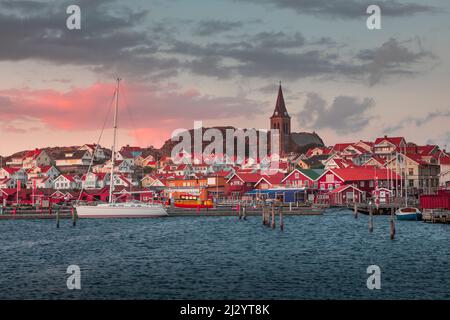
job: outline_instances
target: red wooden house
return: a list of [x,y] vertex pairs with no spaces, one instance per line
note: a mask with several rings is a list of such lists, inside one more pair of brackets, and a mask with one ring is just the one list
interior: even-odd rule
[[324,171],[321,169],[295,169],[286,176],[282,181],[282,185],[287,188],[300,188],[317,189],[318,187],[316,180]]
[[365,192],[352,185],[343,185],[328,193],[329,198],[329,205],[338,205],[356,203],[360,203],[364,201],[366,197]]
[[401,177],[393,172],[390,172],[386,169],[381,169],[374,167],[353,167],[355,168],[330,169],[323,173],[318,179],[319,189],[323,192],[329,192],[343,185],[353,185],[365,192],[367,196],[370,196],[373,190],[377,187],[386,187],[388,184],[388,179],[394,181],[393,185],[400,182]]
[[226,183],[225,188],[225,195],[230,196],[234,198],[238,198],[247,192],[253,190],[257,182],[261,179],[261,175],[257,173],[247,173],[235,172],[231,177]]

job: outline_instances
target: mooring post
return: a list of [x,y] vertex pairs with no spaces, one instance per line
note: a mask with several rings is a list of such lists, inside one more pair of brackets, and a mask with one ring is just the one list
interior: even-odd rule
[[74,208],[73,205],[71,209],[71,210],[73,222],[73,227],[75,227],[77,222],[77,217],[78,219],[77,213]]
[[280,205],[279,210],[280,230],[283,231],[284,231],[283,213],[283,207],[281,206]]
[[265,219],[265,203],[263,203],[261,207],[262,209],[262,222],[264,226],[266,222]]
[[390,226],[390,239],[393,240],[395,239],[395,230],[394,213],[394,207],[391,207],[391,211]]
[[239,202],[238,205],[238,216],[240,221],[242,219],[241,210],[242,210],[241,206],[241,202]]
[[289,211],[292,211],[292,202],[289,202]]
[[272,212],[271,219],[272,219],[271,224],[272,229],[275,229],[275,205],[273,202],[272,206],[272,210],[271,214]]
[[355,201],[354,206],[354,216],[356,220],[358,217],[357,203]]
[[242,209],[243,211],[243,219],[246,220],[247,220],[246,215],[246,206],[244,205]]
[[60,213],[59,209],[56,213],[56,227],[59,228],[60,220],[59,222],[60,218]]
[[372,207],[372,203],[369,203],[369,232],[373,232],[373,216]]

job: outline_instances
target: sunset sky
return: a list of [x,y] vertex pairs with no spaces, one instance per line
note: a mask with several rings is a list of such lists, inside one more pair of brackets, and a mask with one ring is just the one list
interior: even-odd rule
[[[275,103],[278,83],[282,81],[287,108],[292,118],[293,131],[316,131],[328,145],[340,142],[371,140],[383,135],[405,136],[406,140],[421,144],[432,143],[450,147],[450,2],[446,0],[394,0],[388,1],[348,0],[198,0],[66,1],[0,0],[0,155],[6,156],[14,152],[37,147],[79,145],[96,142],[111,104],[115,77],[124,78],[120,107],[119,144],[160,147],[175,129],[193,127],[194,120],[201,120],[205,126],[228,125],[244,128],[268,128],[270,116]],[[382,30],[367,30],[365,10],[369,4],[380,4],[382,11]],[[66,7],[75,3],[81,7],[81,30],[67,30],[66,25]],[[111,131],[106,131],[100,144],[111,146]]]

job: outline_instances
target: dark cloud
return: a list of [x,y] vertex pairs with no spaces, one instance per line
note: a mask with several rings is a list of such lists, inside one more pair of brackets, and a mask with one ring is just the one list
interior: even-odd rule
[[368,76],[368,81],[371,86],[379,82],[385,78],[394,75],[413,75],[416,71],[411,67],[425,61],[435,59],[435,57],[432,53],[421,48],[415,51],[400,43],[395,39],[391,38],[379,47],[374,49],[370,49],[362,50],[357,54],[357,58],[363,62],[363,70]]
[[204,21],[200,21],[194,31],[196,35],[203,36],[208,36],[220,33],[229,31],[243,27],[243,23],[241,22],[236,22],[216,20],[206,20]]
[[363,129],[369,123],[371,116],[367,113],[375,104],[374,100],[370,98],[359,99],[355,97],[345,96],[339,96],[335,98],[333,102],[329,105],[321,96],[316,93],[309,93],[305,104],[302,111],[296,115],[298,121],[301,127],[315,130],[328,128],[333,130],[339,134],[345,134],[357,132]]
[[420,13],[436,13],[438,9],[429,5],[414,3],[405,3],[394,0],[379,1],[363,0],[275,0],[234,0],[232,1],[269,5],[276,8],[293,10],[299,14],[304,14],[327,18],[336,18],[349,19],[358,18],[362,16],[366,16],[366,10],[369,5],[379,5],[384,16],[400,17],[404,16],[408,16]]
[[[0,42],[9,44],[0,48],[0,60],[15,61],[30,59],[48,61],[58,64],[68,64],[85,66],[97,71],[112,75],[119,73],[124,76],[144,77],[165,72],[174,75],[177,71],[178,61],[174,58],[163,58],[156,55],[159,48],[161,39],[168,39],[163,33],[149,32],[140,27],[147,17],[148,11],[144,10],[134,11],[118,2],[105,0],[95,1],[82,0],[80,1],[42,2],[34,1],[0,2]],[[82,21],[81,30],[71,31],[66,28],[66,7],[71,4],[78,4],[82,9]],[[39,4],[39,10],[30,10]]]
[[[0,61],[39,60],[63,65],[78,65],[110,78],[119,74],[125,78],[137,80],[161,80],[176,76],[182,71],[188,71],[194,74],[222,79],[237,76],[271,79],[295,80],[310,77],[325,79],[341,78],[368,82],[371,86],[394,76],[409,76],[419,72],[415,67],[435,57],[423,49],[414,50],[392,38],[379,47],[360,51],[356,56],[329,38],[307,40],[301,32],[267,31],[253,34],[235,35],[219,40],[211,36],[212,41],[196,41],[192,39],[178,39],[178,25],[164,21],[154,21],[149,18],[149,10],[131,10],[122,2],[111,0],[92,1],[88,0],[75,1],[82,7],[82,31],[70,31],[65,26],[66,8],[72,1],[53,2],[25,1],[0,1],[0,42],[9,44],[0,46]],[[240,27],[242,22],[229,22],[218,20],[200,21],[201,34],[222,32]]]
[[426,116],[420,117],[406,117],[400,122],[402,123],[398,123],[394,126],[389,126],[384,128],[384,132],[389,133],[391,133],[399,131],[403,129],[412,125],[415,125],[416,127],[420,127],[436,119],[441,118],[450,118],[450,111],[438,110],[436,111],[430,112],[425,115]]

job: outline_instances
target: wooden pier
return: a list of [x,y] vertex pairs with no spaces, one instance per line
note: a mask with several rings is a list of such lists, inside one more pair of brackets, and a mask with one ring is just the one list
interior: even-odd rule
[[439,223],[450,224],[450,211],[446,210],[424,210],[423,214],[422,215],[422,219],[424,222],[431,223]]
[[[221,206],[216,208],[206,209],[189,209],[173,207],[167,208],[167,210],[169,217],[194,216],[233,216],[245,218],[249,216],[261,216],[263,208],[241,205],[239,206]],[[56,215],[58,212],[58,219],[73,219],[73,207],[69,206],[64,207],[56,207],[38,210],[30,208],[18,208],[10,207],[2,208],[0,212],[0,220],[11,219],[28,219],[32,220],[37,219],[57,219]],[[283,211],[283,215],[288,216],[299,216],[322,215],[325,210],[321,208],[317,208],[300,206],[298,207],[285,208]]]

